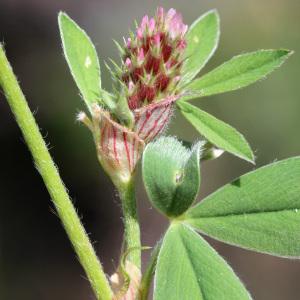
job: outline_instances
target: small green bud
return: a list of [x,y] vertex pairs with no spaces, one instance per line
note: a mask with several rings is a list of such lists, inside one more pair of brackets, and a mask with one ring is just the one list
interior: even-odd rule
[[179,141],[172,137],[162,137],[147,146],[144,151],[142,164],[143,178],[147,193],[152,204],[161,212],[171,218],[179,216],[185,212],[192,204],[197,197],[200,185],[200,161],[201,151],[203,143],[199,142],[190,149],[183,146]]

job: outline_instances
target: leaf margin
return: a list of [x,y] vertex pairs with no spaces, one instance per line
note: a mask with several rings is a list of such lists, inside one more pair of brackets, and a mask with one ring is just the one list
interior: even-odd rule
[[[213,239],[227,244],[233,246],[241,248],[249,251],[253,251],[257,253],[261,253],[277,257],[292,259],[300,259],[300,248],[299,250],[299,254],[297,255],[282,254],[270,251],[263,250],[259,250],[251,246],[242,245],[237,242],[233,242],[229,241],[224,238],[217,237],[215,234],[207,233],[205,229],[202,229],[189,221],[198,219],[192,216],[188,216],[198,207],[201,207],[207,201],[213,202],[211,198],[219,193],[228,186],[233,185],[237,182],[244,176],[250,175],[254,173],[259,170],[264,170],[270,167],[275,166],[280,163],[284,164],[296,160],[299,165],[300,163],[300,155],[298,156],[294,156],[267,164],[259,168],[246,173],[236,178],[230,182],[222,186],[207,196],[202,200],[195,205],[190,208],[184,215],[180,216],[180,221],[190,226],[197,232],[203,235]],[[298,208],[283,208],[276,210],[270,210],[254,211],[235,213],[237,212],[232,213],[218,214],[214,215],[200,216],[199,219],[220,218],[235,216],[240,217],[244,215],[264,213],[294,212],[300,214],[300,203]]]
[[66,59],[68,67],[72,77],[75,82],[76,86],[78,89],[83,100],[91,113],[92,111],[92,106],[89,100],[85,98],[84,94],[79,86],[77,78],[74,73],[72,65],[70,62],[69,56],[67,54],[64,35],[63,30],[62,19],[64,18],[69,22],[71,22],[74,27],[81,33],[85,36],[95,54],[96,63],[96,67],[98,75],[98,79],[99,97],[94,103],[101,102],[99,103],[104,104],[102,100],[101,101],[102,91],[102,87],[101,72],[100,63],[96,48],[94,44],[89,36],[84,29],[79,26],[67,13],[63,11],[59,11],[58,16],[58,23],[59,27],[60,39],[63,51],[64,57]]
[[[219,148],[237,157],[253,164],[255,164],[255,157],[253,152],[249,144],[245,138],[240,132],[230,125],[219,119],[210,114],[196,106],[193,105],[185,101],[176,101],[176,105],[179,109],[181,113],[187,121],[191,124],[194,129],[202,135],[210,142],[218,148]],[[247,151],[249,151],[248,156],[246,155],[241,155],[241,153],[230,151],[218,145],[211,140],[204,134],[189,120],[184,111],[187,107],[183,108],[182,106],[186,106],[190,108],[187,109],[193,109],[199,112],[203,115],[204,115],[211,120],[218,122],[218,124],[221,124],[229,130],[231,130],[235,135],[239,137],[242,142],[243,142],[245,147],[247,147]],[[221,135],[219,135],[222,139],[226,141]]]
[[[263,80],[274,71],[283,65],[283,64],[288,58],[294,54],[294,51],[288,49],[281,48],[277,49],[261,49],[236,55],[227,60],[215,68],[211,70],[207,73],[195,79],[185,86],[185,90],[184,95],[181,101],[189,101],[195,99],[212,96],[225,93],[236,91],[249,86],[253,84],[258,83]],[[207,94],[201,92],[201,88],[198,92],[196,89],[191,91],[188,91],[189,85],[196,84],[196,81],[200,83],[202,80],[207,78],[207,76],[211,76],[214,72],[218,71],[225,66],[225,67],[231,63],[236,59],[238,59],[244,56],[248,56],[264,52],[279,52],[281,51],[285,53],[280,57],[281,59],[280,63],[275,66],[274,68],[267,72],[259,78],[249,83],[231,89],[220,91],[215,92]],[[211,86],[216,85],[215,83]]]
[[[218,47],[221,33],[220,26],[221,23],[220,16],[217,9],[211,9],[206,12],[200,16],[195,20],[193,22],[189,28],[188,32],[186,33],[186,37],[192,29],[200,22],[204,20],[207,17],[213,13],[216,19],[217,29],[216,35],[214,41],[214,45],[209,54],[203,61],[201,65],[195,73],[190,77],[185,80],[184,69],[184,63],[182,73],[183,73],[182,78],[182,83],[179,83],[179,87],[183,88],[189,84],[198,75],[215,53]],[[191,54],[194,55],[196,54]]]

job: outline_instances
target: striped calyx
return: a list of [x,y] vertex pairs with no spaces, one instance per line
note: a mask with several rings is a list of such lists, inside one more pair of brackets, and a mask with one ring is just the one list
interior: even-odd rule
[[111,118],[109,113],[105,111],[98,106],[95,106],[93,112],[94,126],[93,133],[94,133],[98,157],[104,169],[116,184],[120,182],[127,182],[129,181],[137,163],[139,160],[145,144],[143,140],[138,135],[136,132],[132,131],[116,122]]
[[103,168],[116,184],[129,181],[142,154],[146,143],[152,140],[164,130],[172,113],[172,103],[177,100],[179,96],[171,96],[157,103],[153,103],[147,106],[134,111],[134,117],[135,121],[134,126],[131,130],[115,121],[108,111],[103,110],[100,106],[96,105],[93,108],[93,123],[87,117],[87,116],[81,113],[78,118],[90,128],[93,133],[99,160]]

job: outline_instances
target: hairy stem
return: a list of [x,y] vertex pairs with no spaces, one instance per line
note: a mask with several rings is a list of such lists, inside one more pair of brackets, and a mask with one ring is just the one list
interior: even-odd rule
[[10,65],[5,54],[3,46],[0,43],[0,83],[6,96],[7,100],[19,126],[23,134],[24,138],[33,157],[38,170],[39,171],[50,194],[59,216],[76,252],[89,280],[98,300],[112,300],[112,292],[105,274],[86,233],[82,225],[70,198],[61,179],[58,171],[49,153],[46,145],[28,105]]
[[122,203],[122,207],[124,219],[124,224],[125,230],[124,239],[126,250],[132,249],[127,258],[133,263],[140,269],[141,267],[141,251],[140,230],[138,218],[137,213],[137,207],[136,203],[134,181],[133,176],[130,181],[125,183],[119,184],[118,189]]

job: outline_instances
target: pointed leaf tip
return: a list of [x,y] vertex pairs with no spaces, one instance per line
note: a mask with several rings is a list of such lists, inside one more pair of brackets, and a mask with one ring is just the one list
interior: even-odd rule
[[293,54],[293,51],[284,49],[274,50],[260,50],[253,52],[242,54],[234,57],[203,76],[194,80],[188,84],[185,88],[188,93],[183,98],[183,100],[188,100],[217,94],[240,89],[263,79],[273,71],[282,65],[289,56]]
[[61,23],[65,20],[68,20],[74,23],[75,25],[75,23],[69,16],[66,12],[62,11],[61,10],[58,14],[58,19],[60,30],[62,25]]
[[91,40],[84,30],[79,27],[75,21],[70,18],[67,14],[61,11],[58,15],[58,20],[64,54],[72,75],[82,95],[84,100],[90,111],[92,104],[97,103],[102,96],[100,72],[100,67],[96,50]]
[[194,127],[194,128],[210,142],[217,147],[226,151],[255,165],[255,158],[253,153],[248,143],[242,134],[240,133],[234,128],[197,107],[190,104],[184,101],[178,101],[177,105],[183,115]]
[[185,56],[186,60],[183,64],[182,71],[183,77],[180,84],[183,86],[189,83],[199,72],[205,65],[210,58],[214,53],[217,47],[219,41],[220,31],[220,19],[218,14],[216,10],[211,10],[206,13],[198,18],[190,27],[186,35],[187,47],[185,51]]

